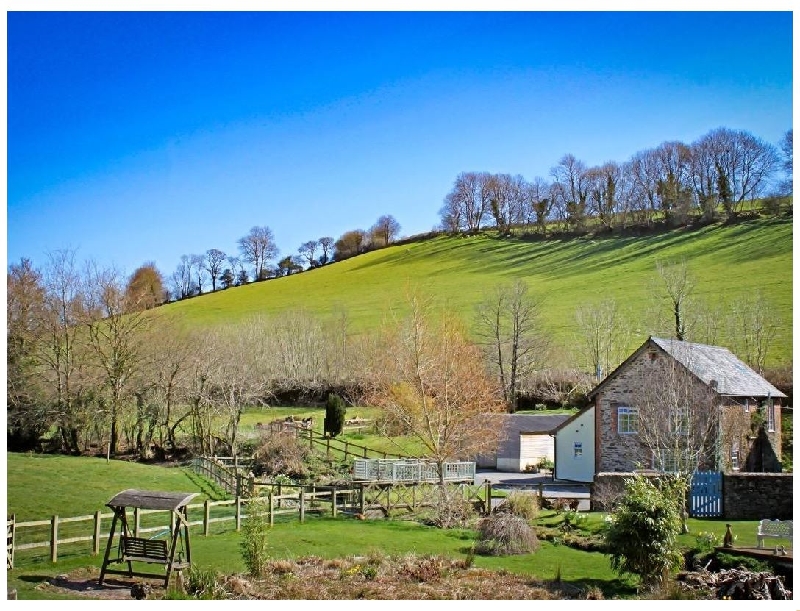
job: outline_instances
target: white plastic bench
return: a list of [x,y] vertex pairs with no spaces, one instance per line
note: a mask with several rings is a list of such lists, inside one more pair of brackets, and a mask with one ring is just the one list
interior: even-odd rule
[[764,548],[764,538],[779,538],[788,539],[791,543],[793,534],[793,524],[791,520],[774,520],[764,519],[760,521],[757,532],[757,548]]

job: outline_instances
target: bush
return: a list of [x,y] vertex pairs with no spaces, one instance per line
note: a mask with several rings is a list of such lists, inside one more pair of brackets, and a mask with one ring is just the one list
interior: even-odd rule
[[528,521],[533,521],[538,517],[539,511],[539,505],[538,496],[534,494],[527,494],[516,492],[512,492],[502,503],[494,509],[494,512],[501,513],[507,513],[518,516]]
[[479,522],[478,529],[479,541],[475,548],[478,553],[490,555],[513,555],[530,553],[538,549],[538,540],[534,531],[526,520],[520,516],[501,512],[492,514]]
[[667,573],[681,566],[682,557],[678,549],[677,537],[682,531],[681,513],[684,496],[684,485],[677,479],[665,478],[657,485],[645,477],[637,474],[626,480],[626,490],[606,528],[605,539],[612,568],[618,572],[639,575],[645,587],[655,587],[662,583]]
[[269,561],[267,550],[267,540],[270,526],[267,517],[267,512],[262,498],[252,498],[247,504],[247,516],[243,521],[242,526],[240,547],[245,565],[250,575],[257,577],[262,576]]
[[331,437],[335,437],[342,432],[344,424],[346,412],[346,407],[342,398],[335,394],[329,394],[326,405],[326,413],[324,421],[324,433]]
[[259,445],[253,456],[253,473],[257,476],[274,476],[282,474],[294,479],[304,479],[308,474],[307,461],[311,452],[307,445],[299,443],[294,433],[285,432],[267,434],[261,438]]

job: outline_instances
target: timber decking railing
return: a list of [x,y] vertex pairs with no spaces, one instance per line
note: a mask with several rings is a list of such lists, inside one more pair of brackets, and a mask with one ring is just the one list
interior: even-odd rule
[[[353,469],[353,479],[357,481],[419,482],[434,482],[441,481],[437,464],[431,461],[410,459],[355,459]],[[447,462],[442,465],[443,471],[441,480],[447,482],[474,481],[475,475],[475,462]]]

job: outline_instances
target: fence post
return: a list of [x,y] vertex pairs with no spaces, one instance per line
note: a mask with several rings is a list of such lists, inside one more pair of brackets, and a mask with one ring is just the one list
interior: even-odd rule
[[273,492],[271,489],[269,492],[269,524],[271,528],[274,524],[274,503]]
[[139,507],[134,508],[134,537],[140,537],[140,520]]
[[[176,524],[175,513],[171,511],[170,514],[170,521],[169,528],[170,536],[173,536],[175,532],[176,526]],[[187,518],[188,520],[188,515]]]
[[543,497],[544,499],[543,492],[543,483],[540,482],[538,485],[538,489],[539,507],[543,507]]
[[208,498],[204,502],[204,511],[203,528],[203,532],[204,536],[208,536],[210,529],[210,502]]
[[337,494],[337,490],[335,485],[333,486],[332,487],[331,493],[332,509],[332,517],[336,518],[337,512],[336,500]]
[[359,484],[360,490],[360,512],[362,516],[365,516],[365,502],[364,485],[365,484],[361,483]]
[[9,530],[7,532],[7,543],[8,547],[7,554],[7,569],[14,569],[14,563],[15,541],[16,521],[15,514],[11,514],[10,518],[10,525],[7,525]]
[[241,509],[242,505],[241,501],[241,497],[237,496],[235,505],[236,505],[235,517],[236,529],[237,532],[240,531],[241,525]]
[[486,492],[485,497],[485,512],[487,516],[491,513],[492,505],[492,485],[490,480],[486,479],[485,482]]
[[51,540],[50,544],[51,550],[51,562],[56,564],[57,560],[58,536],[58,515],[54,515],[51,520],[51,534],[50,532]]
[[278,501],[277,505],[280,510],[281,506],[281,502],[282,488],[282,483],[278,481],[277,487],[278,485]]
[[330,460],[330,442],[331,438],[327,436],[326,441],[326,460]]
[[95,512],[94,523],[93,548],[93,555],[98,555],[100,551],[100,544],[101,522],[101,511],[99,510]]
[[299,513],[299,519],[302,524],[304,522],[305,512],[305,495],[304,488],[301,487],[299,495],[300,504]]

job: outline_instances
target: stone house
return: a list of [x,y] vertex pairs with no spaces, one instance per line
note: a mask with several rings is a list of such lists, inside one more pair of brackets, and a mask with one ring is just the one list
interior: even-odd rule
[[625,472],[654,469],[661,471],[684,470],[688,467],[706,470],[756,472],[781,472],[781,400],[787,397],[725,348],[661,338],[651,337],[589,393],[594,419],[594,472]]

